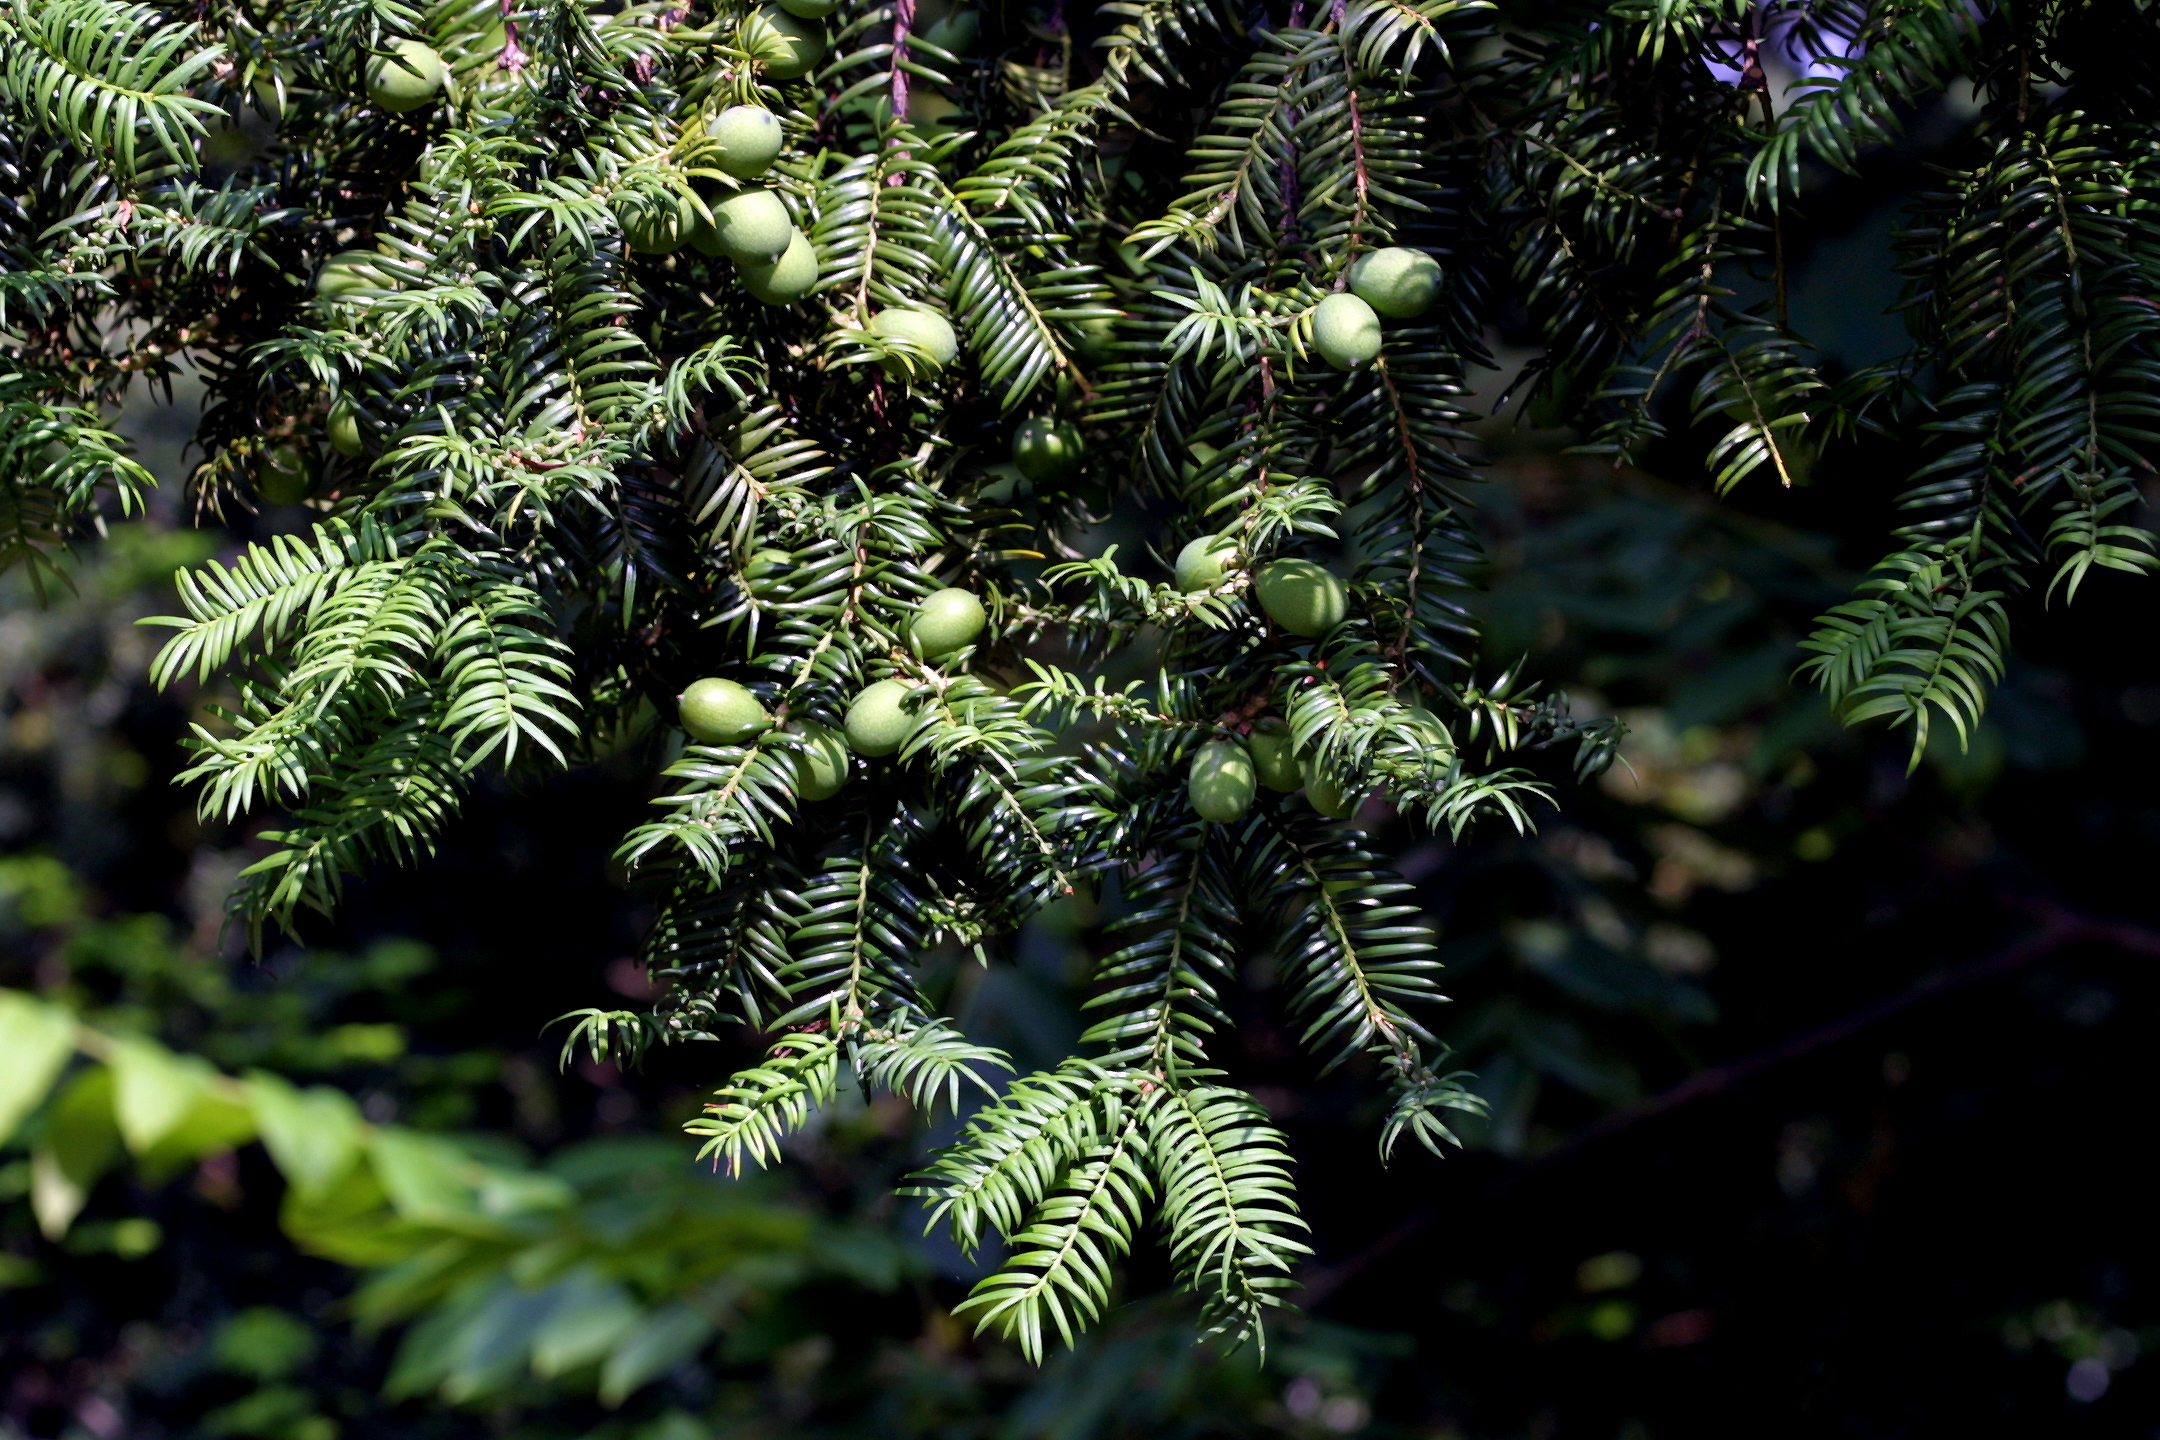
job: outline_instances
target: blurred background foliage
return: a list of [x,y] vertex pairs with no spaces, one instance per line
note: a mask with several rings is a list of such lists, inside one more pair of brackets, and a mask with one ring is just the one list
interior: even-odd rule
[[[534,789],[485,792],[427,867],[369,878],[337,924],[255,960],[221,924],[221,898],[259,849],[252,831],[199,822],[170,782],[198,693],[154,694],[142,679],[174,568],[306,519],[279,509],[194,529],[178,488],[80,554],[71,591],[40,605],[17,576],[0,583],[0,983],[9,1075],[44,1035],[54,1083],[21,1081],[0,1157],[0,1435],[11,1437],[874,1437],[1521,1436],[2160,1434],[2160,1270],[2142,1165],[2160,916],[2149,874],[2160,833],[2160,657],[2134,639],[2160,624],[2149,588],[2093,578],[2118,634],[2078,633],[2028,598],[2018,661],[1969,751],[1938,743],[1909,775],[1902,737],[1843,732],[1791,677],[1808,620],[1848,591],[1905,473],[1891,447],[1814,458],[1838,483],[1713,501],[1684,423],[1639,472],[1565,454],[1575,437],[1510,412],[1486,425],[1484,658],[1628,725],[1622,764],[1587,788],[1549,757],[1563,805],[1532,834],[1416,839],[1375,800],[1362,816],[1444,934],[1450,1040],[1491,1107],[1456,1158],[1375,1160],[1376,1088],[1357,1075],[1316,1078],[1266,1017],[1264,965],[1237,1016],[1234,1069],[1292,1135],[1317,1246],[1297,1318],[1258,1361],[1197,1348],[1160,1254],[1136,1255],[1111,1324],[1038,1370],[950,1318],[974,1271],[889,1192],[940,1137],[896,1101],[841,1097],[768,1177],[731,1183],[696,1167],[679,1128],[712,1080],[749,1053],[666,1052],[642,1070],[560,1059],[562,1013],[649,994],[632,950],[650,909],[609,870],[608,847],[653,793],[658,742],[631,737],[605,762]],[[1909,144],[1856,179],[1820,180],[1789,236],[1791,305],[1854,366],[1889,352],[1891,196],[1962,124],[1953,103],[1916,117]],[[1029,1065],[1056,1062],[1081,1030],[1085,975],[1119,909],[1115,895],[1050,910],[996,966],[933,954],[967,1029]],[[154,470],[176,477],[193,399],[142,395],[127,424]],[[187,1075],[185,1112],[130,1111],[129,1066]]]

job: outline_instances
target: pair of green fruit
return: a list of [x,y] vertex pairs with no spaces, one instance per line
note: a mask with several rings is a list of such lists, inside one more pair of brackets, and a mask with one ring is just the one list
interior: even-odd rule
[[1196,751],[1188,768],[1187,794],[1195,810],[1203,819],[1217,823],[1233,823],[1243,818],[1255,800],[1259,785],[1287,794],[1303,789],[1315,809],[1331,818],[1347,818],[1355,809],[1355,799],[1309,759],[1302,762],[1296,757],[1288,727],[1281,719],[1270,717],[1257,722],[1243,742],[1232,740],[1208,742]]
[[1441,278],[1439,263],[1424,252],[1394,246],[1367,254],[1352,265],[1348,276],[1349,290],[1324,297],[1311,314],[1314,348],[1332,365],[1345,371],[1359,368],[1377,358],[1383,347],[1381,317],[1400,320],[1415,319],[1429,309],[1437,295]]
[[[1305,638],[1318,638],[1335,628],[1347,617],[1348,590],[1340,579],[1315,562],[1292,558],[1273,561],[1256,574],[1253,587],[1264,612],[1282,629]],[[1174,576],[1175,587],[1185,594],[1209,591],[1222,584],[1237,557],[1236,542],[1228,536],[1202,536],[1185,546],[1175,561]]]
[[[685,730],[699,743],[718,745],[739,744],[771,727],[771,718],[753,692],[734,681],[709,676],[693,682],[679,697],[679,714]],[[835,731],[810,721],[791,721],[786,729],[804,742],[796,757],[796,793],[801,800],[812,801],[827,799],[844,786],[852,766],[847,749]]]
[[[1242,741],[1213,741],[1196,751],[1188,769],[1187,796],[1201,818],[1218,823],[1232,823],[1244,817],[1256,797],[1258,785],[1288,794],[1302,789],[1315,810],[1331,819],[1349,818],[1361,797],[1345,789],[1310,756],[1298,759],[1288,725],[1277,717],[1263,717]],[[1450,748],[1452,742],[1437,716],[1419,705],[1407,708],[1408,725],[1423,744],[1438,749]]]

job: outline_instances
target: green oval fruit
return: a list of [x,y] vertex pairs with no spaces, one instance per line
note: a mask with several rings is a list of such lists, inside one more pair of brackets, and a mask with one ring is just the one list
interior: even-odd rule
[[326,299],[338,299],[375,292],[387,288],[384,277],[374,268],[381,257],[373,251],[349,251],[328,257],[317,273],[314,288],[317,296]]
[[973,49],[980,35],[981,17],[974,9],[964,9],[946,16],[924,32],[924,38],[931,44],[955,56],[965,55]]
[[[958,338],[950,322],[942,315],[930,310],[906,307],[894,307],[882,310],[872,318],[868,328],[881,336],[912,342],[933,372],[942,369],[958,356]],[[884,361],[887,375],[904,378],[908,368],[897,355]]]
[[781,8],[791,15],[804,19],[821,19],[829,15],[837,8],[838,0],[777,0]]
[[1357,809],[1357,802],[1329,775],[1320,769],[1309,757],[1301,767],[1307,799],[1316,811],[1325,816],[1336,819],[1347,819]]
[[1218,741],[1203,745],[1193,756],[1188,773],[1188,796],[1195,810],[1204,819],[1219,823],[1236,822],[1247,813],[1256,795],[1256,777],[1253,762],[1244,746],[1233,742]]
[[1235,541],[1225,536],[1211,535],[1197,538],[1183,547],[1176,559],[1174,567],[1174,585],[1178,591],[1189,594],[1213,589],[1223,583],[1236,557]]
[[985,627],[987,615],[981,600],[972,592],[961,588],[949,587],[935,592],[922,601],[911,624],[910,633],[926,658],[937,658],[954,652],[973,642]]
[[331,405],[326,422],[326,437],[331,448],[339,454],[351,458],[358,458],[366,453],[356,411],[348,398],[340,397]]
[[660,197],[639,195],[624,198],[619,215],[626,240],[634,251],[647,254],[666,254],[678,249],[698,226],[699,216],[687,200],[675,195]]
[[1255,577],[1254,587],[1263,609],[1276,624],[1298,636],[1311,638],[1323,635],[1341,623],[1347,612],[1348,593],[1342,581],[1321,566],[1303,559],[1283,559],[1268,564]]
[[770,111],[755,105],[736,105],[721,112],[708,123],[708,132],[718,149],[716,167],[736,179],[752,179],[767,170],[783,149],[785,136],[782,124]]
[[767,77],[776,80],[796,79],[808,74],[818,62],[826,48],[823,26],[790,14],[774,5],[766,5],[744,20],[741,33],[741,44],[761,66]]
[[1069,424],[1038,416],[1023,422],[1016,430],[1012,444],[1012,459],[1027,478],[1039,482],[1048,482],[1065,478],[1078,471],[1083,461],[1083,441],[1077,429]]
[[711,207],[719,252],[740,264],[766,264],[777,260],[785,253],[796,230],[784,204],[773,191],[755,186],[730,195]]
[[845,716],[844,727],[849,745],[857,754],[873,758],[891,755],[898,750],[915,725],[915,717],[902,707],[911,687],[898,680],[884,680],[872,684],[858,694]]
[[1351,268],[1348,279],[1351,292],[1363,300],[1381,316],[1396,319],[1413,319],[1425,313],[1436,299],[1443,272],[1437,261],[1425,252],[1401,247],[1393,247],[1375,251],[1361,258]]
[[769,263],[739,265],[739,273],[746,288],[753,297],[768,305],[787,305],[799,300],[815,286],[819,276],[819,265],[816,250],[800,230],[792,230],[790,239],[781,255]]
[[1304,780],[1294,753],[1291,733],[1286,723],[1279,718],[1269,717],[1257,721],[1246,742],[1260,783],[1270,789],[1285,793],[1294,792],[1303,786]]
[[684,729],[699,743],[715,745],[736,744],[768,728],[772,720],[756,696],[742,685],[726,679],[709,677],[692,682],[679,698],[679,714]]
[[772,583],[795,568],[793,558],[786,552],[769,548],[753,552],[743,569],[744,580],[752,591],[762,595],[775,588]]
[[417,109],[435,99],[443,88],[445,73],[441,56],[431,47],[416,39],[405,39],[394,42],[388,53],[376,56],[369,62],[366,73],[367,95],[373,105],[393,113],[404,113]]
[[314,491],[319,480],[320,458],[312,448],[287,443],[264,452],[256,483],[257,492],[267,502],[277,505],[297,504],[307,499]]
[[837,793],[849,778],[852,759],[846,743],[840,734],[826,727],[808,722],[790,722],[789,730],[803,738],[804,746],[797,758],[797,796],[804,801],[822,801]]
[[1336,293],[1324,298],[1312,313],[1312,333],[1315,347],[1324,358],[1338,369],[1351,370],[1369,363],[1381,353],[1383,339],[1378,317],[1368,303],[1354,294]]

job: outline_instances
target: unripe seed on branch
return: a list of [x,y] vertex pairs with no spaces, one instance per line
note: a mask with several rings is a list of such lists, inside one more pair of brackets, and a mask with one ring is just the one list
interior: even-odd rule
[[780,198],[768,189],[753,186],[730,195],[711,207],[718,252],[742,265],[771,263],[781,257],[797,232]]
[[804,746],[797,759],[797,794],[800,799],[813,802],[829,798],[840,790],[849,778],[852,760],[848,746],[840,734],[827,727],[810,722],[790,722],[789,730],[803,738]]
[[872,759],[895,753],[915,726],[916,718],[902,707],[911,687],[899,680],[885,680],[871,684],[858,694],[845,716],[844,726],[849,745],[859,754]]
[[754,694],[738,682],[709,676],[693,682],[679,697],[679,716],[684,729],[699,743],[717,745],[736,744],[768,728],[772,720]]
[[647,254],[667,254],[679,248],[699,224],[699,218],[694,208],[680,196],[671,193],[663,196],[640,195],[623,197],[619,202],[619,219],[631,250]]
[[1012,446],[1012,460],[1028,479],[1040,483],[1062,480],[1077,472],[1083,461],[1083,441],[1077,429],[1071,425],[1051,419],[1038,417],[1023,422],[1015,431]]
[[736,179],[751,179],[765,172],[781,152],[785,138],[783,125],[771,112],[758,105],[736,105],[720,112],[708,123],[708,133],[718,148],[716,167]]
[[973,641],[985,627],[987,616],[981,601],[972,591],[950,586],[933,593],[922,601],[911,624],[910,632],[926,658],[938,658],[959,650]]
[[1276,624],[1298,636],[1312,638],[1324,635],[1342,622],[1347,612],[1347,591],[1342,581],[1321,566],[1304,559],[1283,559],[1268,564],[1255,577],[1254,587],[1263,609]]
[[1351,292],[1366,302],[1378,315],[1393,319],[1413,319],[1427,312],[1436,298],[1443,274],[1437,261],[1424,252],[1402,247],[1392,247],[1371,252],[1354,263],[1348,276]]
[[1244,817],[1256,796],[1255,767],[1245,747],[1234,742],[1218,741],[1203,745],[1193,756],[1188,773],[1188,796],[1195,810],[1204,819],[1219,823],[1231,823]]
[[340,397],[331,405],[326,422],[326,437],[332,449],[341,455],[356,459],[366,453],[355,409],[348,398]]
[[445,73],[441,55],[420,40],[407,38],[393,43],[387,53],[372,57],[365,71],[369,103],[392,113],[407,113],[434,100],[443,88]]
[[1304,779],[1293,750],[1292,734],[1284,720],[1266,716],[1256,723],[1246,742],[1259,783],[1272,790],[1288,794],[1303,787]]
[[1236,557],[1236,542],[1228,536],[1212,535],[1197,538],[1182,548],[1173,567],[1175,588],[1188,594],[1211,590],[1223,582]]
[[1338,369],[1353,370],[1369,363],[1381,353],[1383,341],[1379,318],[1369,304],[1352,293],[1336,293],[1324,298],[1312,313],[1312,332],[1315,347],[1326,360]]
[[1308,757],[1302,764],[1305,792],[1309,802],[1317,812],[1330,818],[1339,819],[1348,818],[1356,809],[1356,800],[1326,771],[1319,766],[1315,757]]
[[794,303],[814,287],[820,274],[816,250],[800,230],[793,230],[783,254],[768,263],[744,263],[737,267],[746,289],[755,298],[768,305],[785,305]]
[[264,453],[256,484],[257,491],[266,502],[278,505],[298,504],[312,495],[320,478],[320,458],[311,446],[287,444],[278,446]]

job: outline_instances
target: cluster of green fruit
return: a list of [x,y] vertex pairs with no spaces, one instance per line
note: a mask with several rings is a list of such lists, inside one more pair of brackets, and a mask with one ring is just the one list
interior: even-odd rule
[[[1268,563],[1254,575],[1253,588],[1267,617],[1285,631],[1304,638],[1319,638],[1341,624],[1348,611],[1348,590],[1341,579],[1313,561],[1288,557]],[[1174,585],[1182,593],[1195,594],[1211,591],[1225,583],[1239,558],[1236,540],[1228,535],[1209,535],[1197,538],[1182,549],[1174,564]]]
[[1348,278],[1349,290],[1329,295],[1316,306],[1311,315],[1314,346],[1331,365],[1348,371],[1373,362],[1383,348],[1381,317],[1397,320],[1415,319],[1427,312],[1437,296],[1442,274],[1438,263],[1426,253],[1397,246],[1370,252],[1352,265]]
[[[851,769],[850,753],[875,760],[897,752],[917,722],[904,706],[913,687],[900,679],[885,679],[866,686],[850,703],[840,732],[804,719],[791,719],[785,728],[802,742],[797,757],[796,794],[809,802],[829,798],[845,784]],[[734,681],[710,676],[693,682],[678,699],[681,723],[692,739],[704,745],[742,744],[773,726],[772,717],[752,690]],[[985,627],[988,615],[979,597],[964,588],[944,588],[920,601],[907,633],[924,660],[941,660],[971,645]],[[763,551],[754,556],[746,570],[753,580],[778,573],[791,562],[783,552]]]
[[[1226,823],[1242,818],[1255,799],[1259,785],[1287,793],[1303,789],[1316,810],[1335,819],[1349,816],[1357,802],[1308,758],[1295,755],[1291,735],[1284,721],[1270,716],[1253,723],[1239,741],[1211,741],[1195,753],[1188,775],[1188,796],[1203,819]],[[1322,637],[1346,619],[1349,595],[1342,579],[1313,561],[1287,557],[1266,564],[1254,576],[1252,588],[1269,620],[1290,634],[1309,639]],[[1239,558],[1233,538],[1212,534],[1196,539],[1181,550],[1174,567],[1174,584],[1183,593],[1202,593],[1223,585]],[[1434,744],[1445,744],[1445,733],[1436,718],[1420,708],[1413,711],[1413,724],[1429,723]]]
[[[789,305],[809,292],[818,278],[818,257],[809,239],[796,227],[780,197],[769,188],[748,184],[710,205],[710,219],[688,195],[677,193],[655,200],[641,195],[625,199],[621,215],[626,240],[635,252],[664,255],[687,243],[702,253],[731,259],[751,296],[769,305]],[[777,117],[759,105],[733,105],[712,118],[708,126],[717,168],[734,179],[747,181],[762,177],[783,150],[784,131]]]

